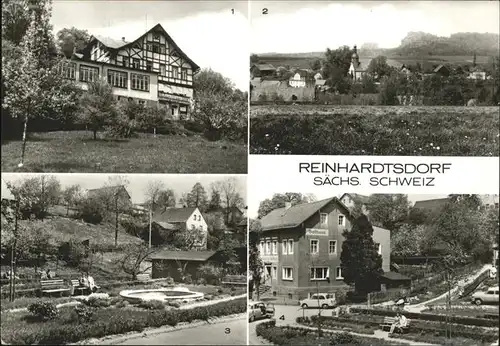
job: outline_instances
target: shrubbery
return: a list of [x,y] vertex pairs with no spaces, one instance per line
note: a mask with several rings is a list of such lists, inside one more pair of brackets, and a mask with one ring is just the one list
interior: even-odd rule
[[74,309],[65,309],[59,318],[47,322],[40,326],[31,324],[21,325],[17,322],[11,321],[12,325],[7,326],[2,321],[2,338],[9,343],[18,344],[66,344],[92,338],[98,338],[108,335],[121,334],[133,331],[139,332],[148,327],[160,327],[165,325],[174,326],[181,322],[200,320],[206,320],[211,317],[217,317],[246,312],[247,308],[247,302],[246,298],[223,302],[208,306],[182,310],[139,310],[111,308],[95,310],[94,315],[90,322],[76,325],[72,323]]
[[48,302],[41,301],[32,304],[28,306],[28,311],[36,318],[40,320],[45,321],[55,319],[58,315],[58,310],[55,304]]
[[137,306],[144,309],[149,310],[158,310],[165,309],[165,305],[162,301],[156,300],[151,300],[147,301],[141,301]]

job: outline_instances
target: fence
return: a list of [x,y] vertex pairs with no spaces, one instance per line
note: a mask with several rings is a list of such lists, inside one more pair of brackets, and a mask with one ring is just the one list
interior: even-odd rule
[[377,304],[385,301],[394,300],[398,299],[405,296],[409,293],[409,289],[403,289],[405,288],[401,289],[392,289],[385,291],[377,292],[373,292],[369,293],[367,297],[368,301],[368,306],[372,305],[373,304]]
[[470,283],[465,286],[461,295],[464,297],[469,295],[470,294],[484,281],[489,278],[490,274],[490,270],[487,270],[481,274],[474,280]]

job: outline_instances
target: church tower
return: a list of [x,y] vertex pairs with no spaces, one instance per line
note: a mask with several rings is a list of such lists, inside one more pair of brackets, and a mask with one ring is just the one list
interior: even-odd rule
[[353,66],[355,68],[359,67],[359,57],[357,51],[357,47],[355,44],[353,48],[353,53],[351,57],[351,63]]

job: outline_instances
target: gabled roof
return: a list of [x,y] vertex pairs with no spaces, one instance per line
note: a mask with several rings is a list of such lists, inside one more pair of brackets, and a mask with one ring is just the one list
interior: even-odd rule
[[200,67],[184,53],[162,26],[159,23],[134,40],[130,41],[119,40],[101,36],[99,35],[92,35],[89,41],[91,43],[94,39],[97,40],[107,47],[114,50],[122,49],[134,43],[142,38],[149,33],[153,31],[161,31],[165,35],[167,39],[174,47],[181,57],[187,60],[192,66],[193,72],[199,71]]
[[318,86],[324,86],[326,82],[327,81],[322,79],[318,79],[315,81],[315,85]]
[[160,221],[153,221],[152,223],[159,225],[162,228],[166,230],[177,230],[180,228],[176,225],[171,223]]
[[343,209],[346,214],[351,215],[347,207],[335,197],[321,200],[316,202],[299,204],[292,206],[288,209],[284,208],[275,209],[261,219],[261,225],[263,231],[286,228],[294,228],[306,221],[326,205],[332,202],[336,203],[339,207]]
[[124,191],[129,199],[131,198],[125,186],[121,185],[117,185],[115,186],[105,186],[100,188],[92,189],[87,190],[89,196],[94,196],[100,193],[111,194],[115,194]]
[[185,208],[168,208],[164,210],[159,210],[154,212],[153,215],[152,220],[156,222],[178,223],[182,222],[186,222],[193,213],[198,208],[190,207]]
[[1,199],[4,200],[15,200],[15,197],[5,181],[2,178],[1,181]]
[[449,198],[442,198],[438,199],[434,199],[426,200],[416,201],[413,207],[414,208],[420,209],[431,210],[433,211],[438,210],[444,207],[445,205],[449,200]]
[[176,260],[193,261],[198,261],[202,262],[206,261],[217,253],[214,251],[161,251],[150,256],[151,259]]
[[445,66],[441,64],[440,65],[436,67],[433,71],[434,72],[438,72],[442,70],[444,68],[447,72],[448,70],[449,69]]
[[274,65],[269,64],[253,64],[252,67],[255,67],[261,71],[273,71],[277,69],[273,66]]

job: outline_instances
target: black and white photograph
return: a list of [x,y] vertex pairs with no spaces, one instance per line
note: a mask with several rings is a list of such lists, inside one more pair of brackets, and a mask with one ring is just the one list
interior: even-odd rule
[[123,344],[136,345],[242,345],[247,342],[247,230],[246,175],[142,175],[2,173],[1,290],[1,345]]
[[298,192],[273,192],[271,187],[263,185],[260,189],[253,186],[249,202],[249,344],[306,345],[498,345],[499,334],[498,325],[499,313],[498,276],[499,197],[496,191],[491,195],[383,194],[364,194],[325,190],[317,194]]
[[250,3],[250,154],[340,155],[435,156],[470,156],[499,157],[499,112],[500,92],[499,53],[500,3],[495,1],[259,1]]
[[118,1],[8,0],[2,2],[2,149],[1,170],[5,172],[180,173],[242,174],[247,172],[248,134],[248,3],[243,1]]

